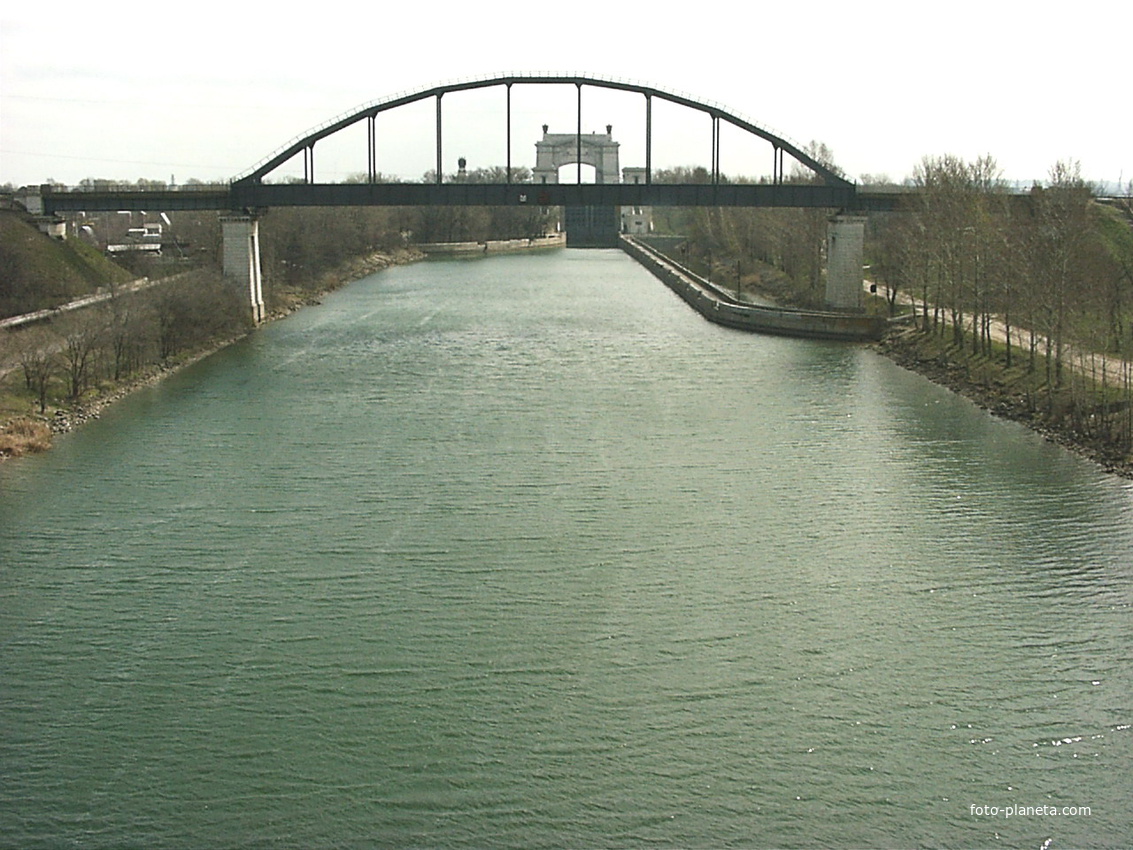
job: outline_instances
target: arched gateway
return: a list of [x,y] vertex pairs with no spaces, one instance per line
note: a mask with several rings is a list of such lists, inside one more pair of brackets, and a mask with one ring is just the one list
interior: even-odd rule
[[558,183],[559,170],[562,166],[575,164],[592,166],[595,170],[595,183],[617,183],[619,179],[619,143],[612,139],[612,125],[607,125],[605,134],[550,133],[548,125],[543,124],[543,139],[536,143],[536,164],[533,170],[533,179],[536,184]]
[[[595,184],[618,184],[622,178],[619,167],[619,143],[614,141],[612,125],[607,124],[605,133],[551,133],[544,123],[542,140],[536,142],[536,164],[533,170],[533,182],[538,185],[558,184],[562,167],[578,165],[575,183],[582,183],[581,167],[585,165],[595,168]],[[628,231],[630,219],[637,222],[636,232],[649,232],[645,223],[648,213],[640,206],[630,207],[579,205],[565,206],[565,225],[568,247],[617,247],[619,232]],[[643,168],[627,169],[639,183]]]

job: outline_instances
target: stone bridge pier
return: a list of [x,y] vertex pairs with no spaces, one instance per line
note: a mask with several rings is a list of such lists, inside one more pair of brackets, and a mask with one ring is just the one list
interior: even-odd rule
[[829,219],[827,234],[827,259],[826,306],[831,309],[853,312],[863,311],[863,265],[866,216],[842,213]]
[[222,267],[224,275],[234,281],[247,296],[253,322],[258,325],[265,319],[259,245],[258,220],[254,215],[227,215],[221,217],[222,237]]

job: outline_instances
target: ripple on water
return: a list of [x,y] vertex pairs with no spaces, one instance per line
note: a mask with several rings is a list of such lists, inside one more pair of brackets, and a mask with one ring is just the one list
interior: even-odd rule
[[[0,723],[0,833],[18,845],[225,844],[569,845],[980,846],[998,841],[1024,846],[1042,831],[1063,844],[1122,845],[1128,837],[1130,768],[1128,617],[1133,540],[1128,488],[859,348],[738,334],[708,324],[620,254],[570,251],[536,257],[412,266],[369,278],[117,407],[35,463],[0,466]],[[1090,804],[1093,816],[1033,822],[972,817],[970,804]]]

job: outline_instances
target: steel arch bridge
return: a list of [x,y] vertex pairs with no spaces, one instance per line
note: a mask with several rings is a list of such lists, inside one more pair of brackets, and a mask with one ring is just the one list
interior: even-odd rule
[[[258,212],[277,206],[507,206],[528,204],[539,207],[589,208],[644,207],[812,207],[851,213],[894,208],[890,197],[857,194],[856,186],[789,141],[721,107],[652,86],[584,75],[535,74],[494,76],[440,85],[379,101],[328,123],[291,143],[250,171],[225,186],[189,190],[141,191],[128,187],[90,191],[59,191],[49,186],[40,189],[44,213],[129,209],[196,210],[228,210],[237,214],[221,217],[224,273],[246,289],[255,323],[265,317],[259,249]],[[642,95],[646,101],[644,182],[581,183],[581,167],[577,183],[514,182],[511,149],[511,96],[514,85],[575,85],[578,105],[577,152],[582,162],[582,90],[590,86]],[[495,87],[506,90],[507,174],[503,183],[443,182],[443,97],[453,93]],[[384,112],[431,99],[435,102],[436,169],[433,183],[378,183],[375,119]],[[652,181],[652,106],[655,99],[699,111],[711,118],[712,152],[707,183],[671,184]],[[835,215],[828,224],[827,305],[833,309],[855,311],[861,308],[863,215]],[[314,169],[315,144],[363,121],[367,129],[367,181],[363,183],[316,183]],[[720,142],[722,125],[730,124],[772,146],[772,180],[761,183],[727,183],[720,173]],[[271,182],[267,177],[299,154],[303,156],[304,182]],[[812,172],[814,178],[805,182],[786,182],[783,163],[786,154]]]
[[[792,142],[719,105],[699,101],[687,95],[644,84],[589,75],[553,74],[509,74],[452,82],[386,98],[330,121],[277,151],[221,189],[190,191],[134,191],[44,192],[45,212],[133,208],[253,210],[279,206],[418,206],[441,205],[498,206],[531,204],[541,206],[705,206],[808,207],[850,210],[875,208],[850,182]],[[578,105],[577,136],[582,147],[582,92],[587,86],[643,95],[645,106],[645,178],[643,183],[538,183],[512,182],[511,108],[513,87],[519,85],[575,85]],[[504,183],[444,182],[442,164],[444,135],[442,100],[448,94],[495,87],[504,88],[506,103],[507,175]],[[389,110],[429,100],[435,101],[436,177],[432,183],[378,183],[376,117]],[[711,162],[706,183],[654,183],[652,162],[653,136],[652,106],[655,99],[701,112],[711,119]],[[366,183],[318,183],[315,179],[315,148],[319,142],[362,122],[367,128]],[[773,177],[765,183],[727,183],[720,173],[720,137],[723,124],[729,124],[770,145]],[[272,173],[302,154],[304,173],[303,182],[270,182]],[[809,183],[792,183],[785,180],[784,160],[787,155],[815,175]]]

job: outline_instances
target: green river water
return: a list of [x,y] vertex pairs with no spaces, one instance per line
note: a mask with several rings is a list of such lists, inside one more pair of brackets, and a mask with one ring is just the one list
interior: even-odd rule
[[708,324],[621,252],[565,250],[549,254],[424,263],[377,273],[118,404],[45,455],[0,465],[0,847],[965,847],[1056,848],[1133,846],[1133,490],[1124,482],[896,366],[863,347],[744,334]]

